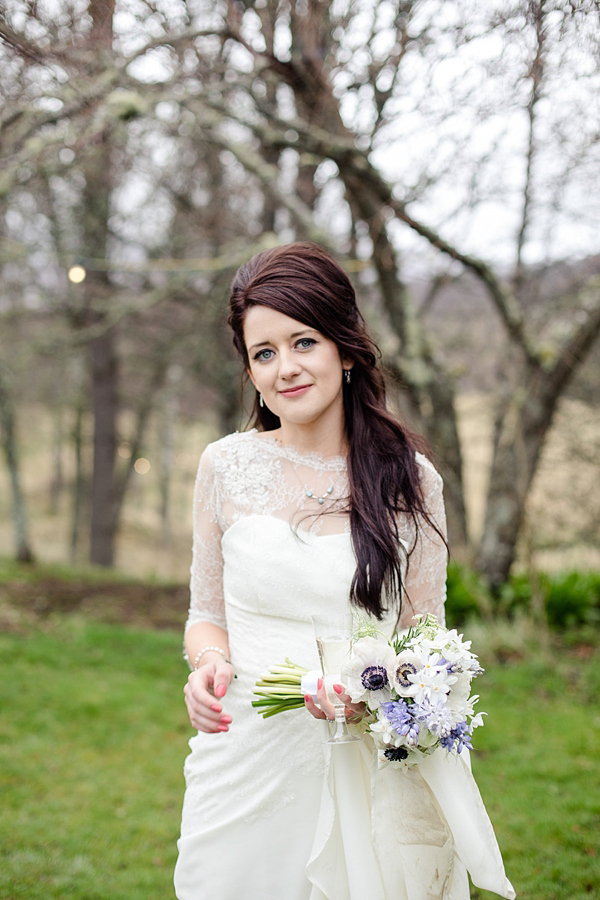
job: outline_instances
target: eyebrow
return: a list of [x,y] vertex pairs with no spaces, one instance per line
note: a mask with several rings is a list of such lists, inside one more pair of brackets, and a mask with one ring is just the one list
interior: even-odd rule
[[[266,340],[261,342],[257,342],[248,348],[248,353],[252,352],[256,349],[266,346],[273,343],[271,340]],[[308,332],[315,332],[316,334],[316,329],[308,328],[295,332],[290,335],[290,339],[295,339],[304,335]]]

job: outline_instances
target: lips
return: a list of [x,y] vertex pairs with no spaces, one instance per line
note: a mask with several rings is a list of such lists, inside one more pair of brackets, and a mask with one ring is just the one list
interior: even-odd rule
[[300,396],[307,392],[311,385],[309,384],[307,385],[300,385],[296,387],[280,391],[279,390],[280,395],[286,397],[290,398]]

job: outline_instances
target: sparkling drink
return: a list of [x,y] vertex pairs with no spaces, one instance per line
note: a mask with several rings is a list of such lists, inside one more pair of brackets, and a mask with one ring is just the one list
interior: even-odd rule
[[345,637],[332,635],[331,637],[321,638],[317,638],[316,641],[323,672],[336,675],[341,672],[342,665],[348,661],[350,654],[352,640]]
[[[353,631],[353,618],[351,613],[316,615],[312,617],[316,642],[324,676],[334,676],[336,681],[340,678],[341,668],[350,659]],[[333,689],[332,678],[324,678],[328,700],[333,708],[335,716],[331,723],[332,729],[328,743],[337,744],[350,743],[358,739],[349,732],[346,720],[344,703]]]

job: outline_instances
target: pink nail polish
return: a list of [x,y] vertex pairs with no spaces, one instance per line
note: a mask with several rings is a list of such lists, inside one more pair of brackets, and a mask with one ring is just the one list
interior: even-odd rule
[[225,694],[226,693],[226,689],[224,685],[218,685],[216,689],[215,690],[215,694],[218,698],[222,698]]
[[342,693],[343,693],[343,688],[341,685],[335,684],[334,686],[334,690],[338,695]]
[[306,694],[305,696],[304,694],[304,699],[305,703],[306,703],[310,702],[312,698],[311,695]]
[[209,708],[213,711],[217,713],[219,713],[222,711],[222,707],[221,706],[217,704],[214,704]]
[[217,731],[222,732],[228,732],[229,729],[227,725],[219,725],[217,729]]
[[320,690],[322,689],[323,683],[322,679],[320,678],[319,677],[317,684],[317,689]]

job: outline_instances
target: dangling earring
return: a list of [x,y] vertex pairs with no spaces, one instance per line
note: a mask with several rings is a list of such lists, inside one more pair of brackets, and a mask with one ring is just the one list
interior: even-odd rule
[[350,384],[351,380],[351,370],[349,369],[345,369],[344,371],[344,375],[346,383],[346,384]]
[[264,402],[263,398],[262,393],[259,392],[259,405],[262,409],[264,406]]

